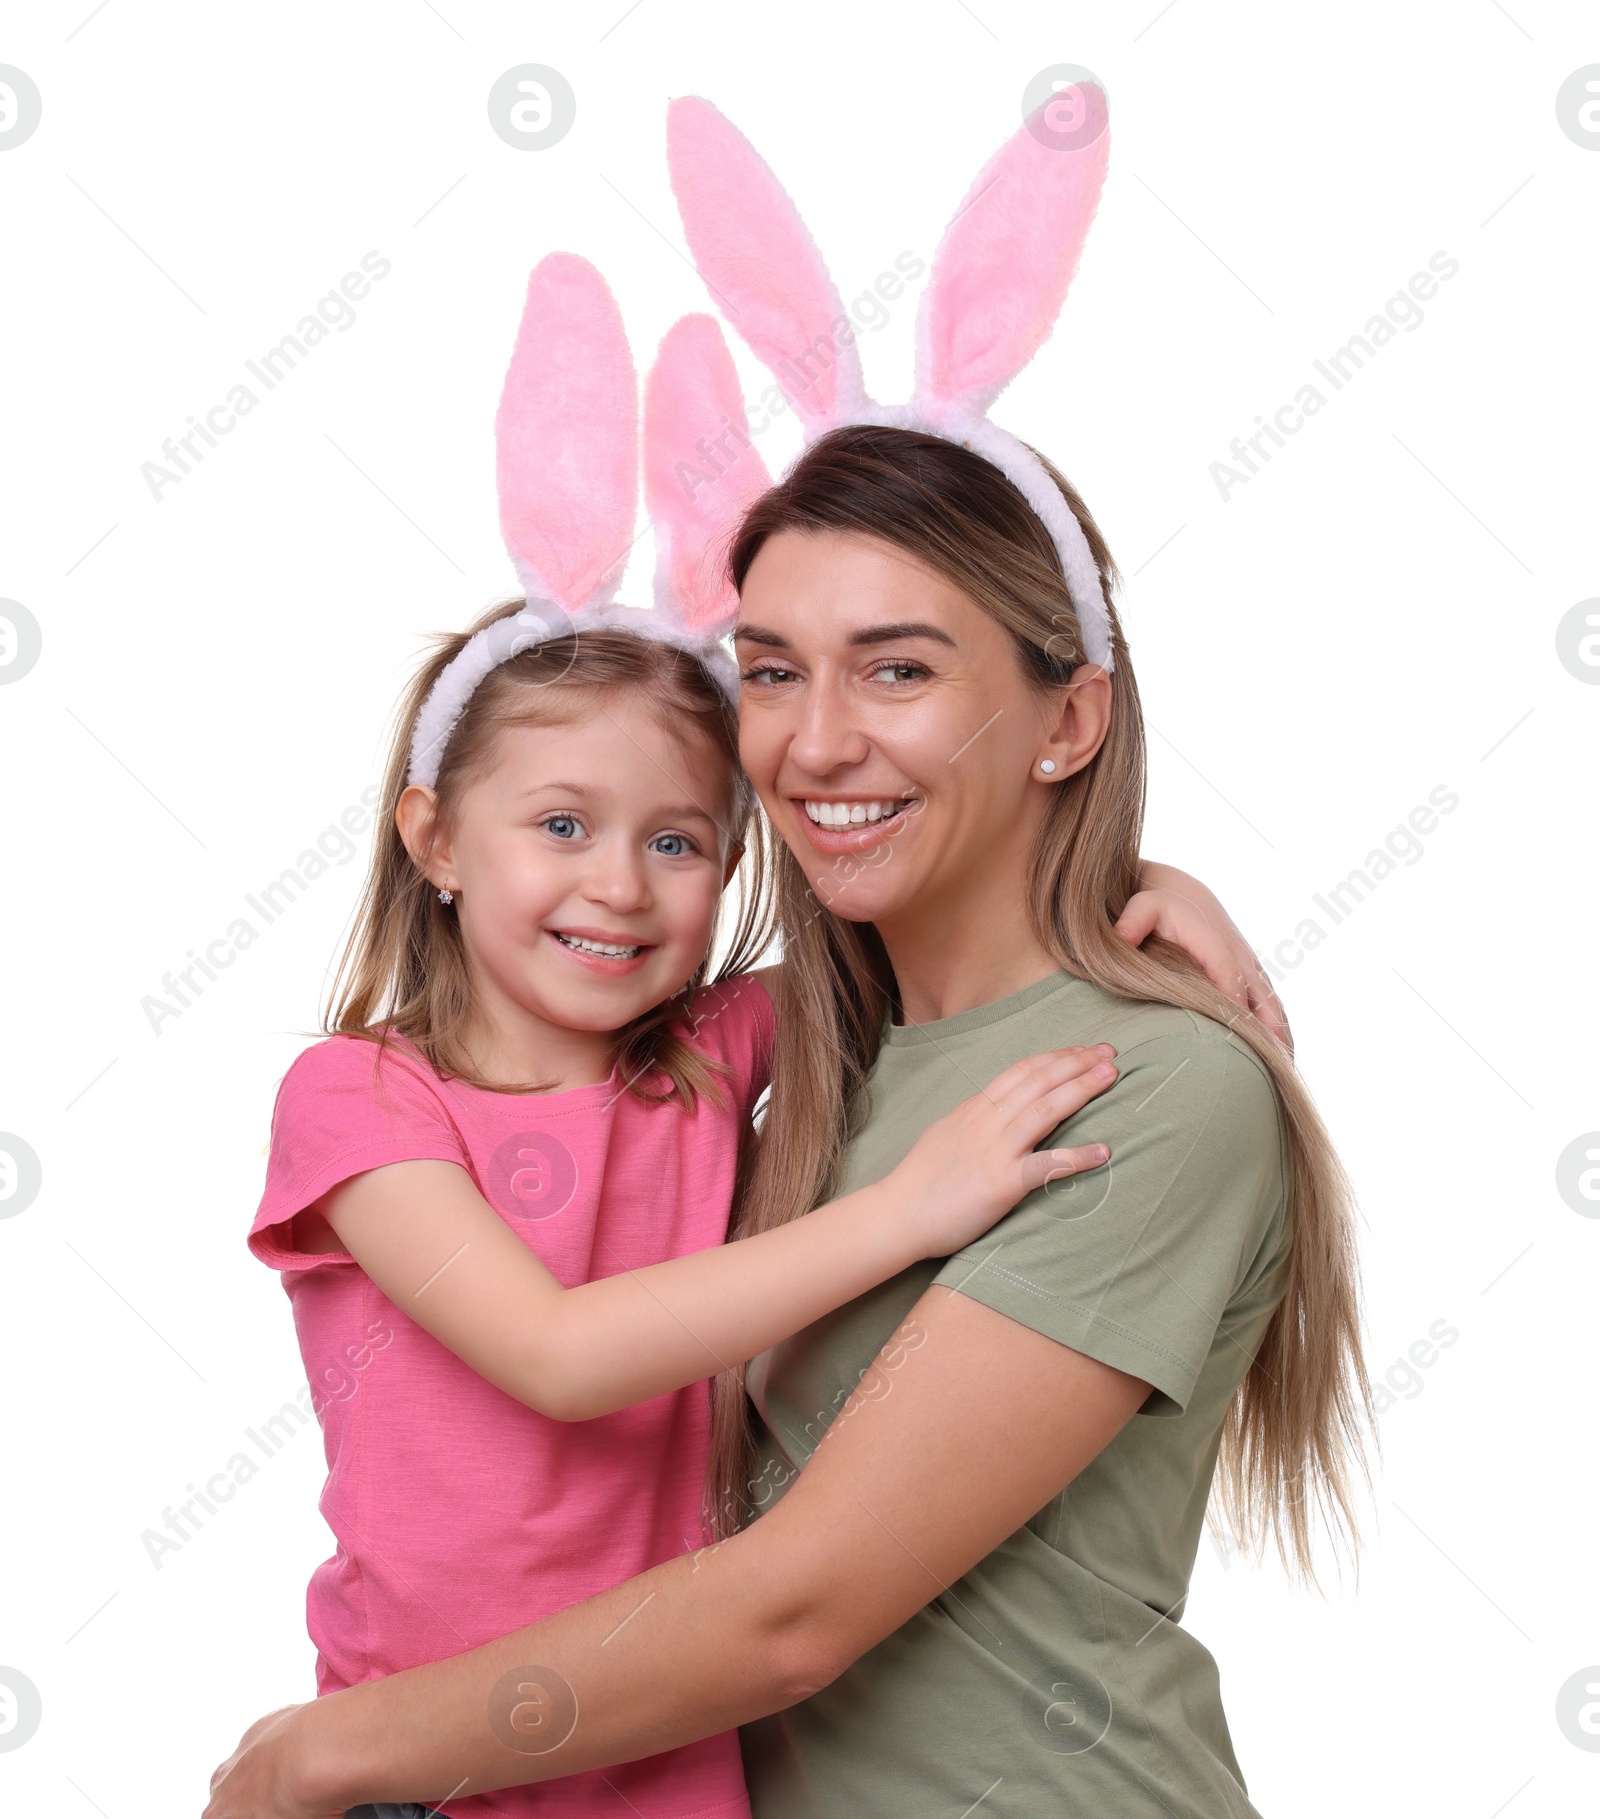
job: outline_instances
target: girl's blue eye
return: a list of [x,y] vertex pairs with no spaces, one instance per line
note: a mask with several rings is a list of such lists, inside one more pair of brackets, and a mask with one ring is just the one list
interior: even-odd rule
[[654,849],[669,857],[687,856],[695,849],[686,836],[679,834],[665,834],[658,837],[652,844]]
[[564,815],[558,815],[550,818],[544,822],[544,828],[560,840],[569,840],[577,837],[581,830],[575,818]]

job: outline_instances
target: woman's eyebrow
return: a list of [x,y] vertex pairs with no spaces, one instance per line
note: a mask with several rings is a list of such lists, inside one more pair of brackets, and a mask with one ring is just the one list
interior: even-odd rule
[[909,639],[924,639],[934,641],[956,649],[956,641],[938,626],[924,622],[893,622],[863,628],[851,635],[848,641],[852,647],[866,646]]
[[[852,648],[919,638],[933,641],[956,649],[956,641],[939,627],[927,622],[904,621],[880,624],[862,628],[850,635],[848,642]],[[752,624],[740,624],[734,631],[734,640],[780,649],[790,649],[790,641],[777,632]]]

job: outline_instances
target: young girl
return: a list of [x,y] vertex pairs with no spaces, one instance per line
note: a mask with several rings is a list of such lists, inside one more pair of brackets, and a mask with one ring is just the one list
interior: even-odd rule
[[[762,938],[748,914],[720,979],[704,985],[719,901],[747,840],[754,798],[737,764],[736,721],[713,655],[682,616],[631,626],[601,609],[618,523],[576,514],[553,472],[564,454],[592,478],[629,435],[632,376],[605,286],[581,261],[554,259],[536,272],[500,419],[501,489],[512,550],[545,616],[536,642],[524,601],[498,609],[436,653],[411,688],[388,769],[379,843],[330,1038],[297,1059],[278,1093],[266,1190],[249,1238],[256,1256],[284,1273],[329,1460],[322,1508],[339,1546],[313,1577],[307,1604],[321,1694],[468,1649],[700,1546],[708,1428],[705,1380],[922,1260],[956,1252],[1040,1183],[1103,1163],[1105,1146],[1038,1152],[1032,1147],[1116,1077],[1109,1046],[1051,1052],[1009,1068],[922,1135],[884,1180],[776,1231],[724,1246],[743,1142],[769,1070],[773,1008],[759,977],[742,972]],[[608,1770],[449,1804],[452,1814],[637,1812],[704,1819],[748,1813],[735,1735],[727,1733]],[[524,352],[579,342],[590,333],[582,371],[618,376],[617,387],[528,395]],[[533,1756],[561,1744],[579,1716],[536,1698],[513,1708],[519,1748]],[[1151,902],[1129,921],[1171,930],[1180,904]]]

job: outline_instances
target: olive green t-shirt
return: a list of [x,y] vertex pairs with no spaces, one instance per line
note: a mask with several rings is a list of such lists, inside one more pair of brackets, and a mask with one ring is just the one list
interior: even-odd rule
[[870,1116],[846,1154],[842,1192],[873,1182],[897,1164],[923,1129],[1017,1059],[1048,1048],[1108,1041],[1118,1049],[1118,1081],[1057,1131],[1052,1144],[1106,1141],[1110,1165],[1035,1192],[963,1253],[919,1264],[754,1360],[748,1377],[760,1442],[752,1498],[766,1508],[795,1477],[850,1394],[881,1395],[922,1336],[909,1311],[931,1283],[954,1289],[1053,1339],[1151,1383],[1144,1408],[1060,1495],[970,1572],[813,1698],[743,1730],[754,1819],[957,1819],[976,1808],[978,1819],[1249,1819],[1253,1813],[1226,1729],[1215,1661],[1181,1623],[1225,1415],[1283,1289],[1290,1231],[1287,1160],[1277,1099],[1260,1061],[1220,1023],[1169,1006],[1125,1002],[1063,972],[985,1007],[920,1026],[891,1027],[869,1084]]

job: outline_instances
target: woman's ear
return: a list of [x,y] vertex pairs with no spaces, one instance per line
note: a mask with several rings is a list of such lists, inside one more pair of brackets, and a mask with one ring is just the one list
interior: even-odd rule
[[1046,710],[1045,736],[1034,762],[1034,776],[1042,781],[1057,783],[1083,769],[1097,754],[1109,731],[1111,708],[1111,683],[1107,672],[1098,665],[1086,662],[1075,667],[1071,681],[1052,694],[1052,704]]
[[438,798],[435,789],[422,785],[410,785],[403,790],[396,807],[396,827],[411,859],[435,887],[454,888],[453,856],[449,834],[438,813]]

